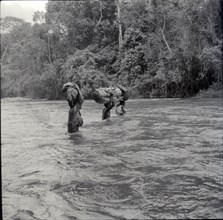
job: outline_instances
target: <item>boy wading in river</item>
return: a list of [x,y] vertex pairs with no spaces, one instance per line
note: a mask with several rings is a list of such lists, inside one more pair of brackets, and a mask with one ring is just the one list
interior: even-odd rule
[[120,85],[118,85],[118,88],[121,89],[122,93],[121,98],[119,101],[119,102],[116,106],[116,113],[119,117],[119,115],[123,115],[126,114],[127,111],[125,107],[125,101],[128,100],[129,96],[128,90],[124,87]]
[[68,119],[68,123],[67,128],[68,126],[68,132],[71,133],[75,132],[79,130],[79,127],[83,125],[83,120],[81,116],[80,110],[84,101],[82,94],[78,86],[79,85],[73,84],[75,83],[68,82],[63,85],[62,91],[66,96],[66,98],[70,107]]
[[102,120],[104,120],[110,118],[110,111],[114,106],[115,104],[113,99],[113,95],[114,94],[110,93],[110,99],[109,103],[104,104],[104,108],[102,112]]
[[126,101],[120,100],[118,104],[116,106],[116,113],[118,116],[126,114],[127,111],[125,107],[125,102]]

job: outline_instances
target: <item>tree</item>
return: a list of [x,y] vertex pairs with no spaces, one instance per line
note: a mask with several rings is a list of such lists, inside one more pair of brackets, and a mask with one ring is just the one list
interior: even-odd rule
[[1,33],[8,33],[12,31],[15,26],[19,26],[23,24],[24,22],[24,20],[22,19],[10,16],[6,16],[5,18],[1,18]]
[[219,1],[205,0],[171,0],[167,1],[161,0],[79,0],[75,1],[48,1],[46,13],[36,11],[33,16],[35,23],[32,25],[20,19],[9,17],[1,19],[2,28],[1,37],[1,66],[2,72],[1,79],[3,96],[13,96],[17,95],[56,99],[61,97],[60,87],[68,80],[78,83],[82,89],[85,97],[91,97],[91,90],[95,88],[119,83],[129,87],[133,95],[142,95],[146,97],[178,97],[193,96],[201,89],[207,88],[215,82],[221,83],[222,79],[221,70],[222,43],[221,14]]
[[34,11],[33,20],[35,22],[41,24],[45,23],[45,13],[42,11],[38,11],[38,9],[35,13]]
[[117,10],[117,17],[119,29],[119,53],[121,53],[122,43],[122,30],[121,17],[121,13],[120,15],[121,9],[120,10],[121,5],[120,0],[116,0]]

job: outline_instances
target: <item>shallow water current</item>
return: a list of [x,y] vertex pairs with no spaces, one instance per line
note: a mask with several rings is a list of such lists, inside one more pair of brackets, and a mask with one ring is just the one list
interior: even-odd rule
[[107,219],[158,219],[223,218],[223,151],[222,147],[223,129],[222,99],[202,99],[193,98],[185,99],[128,100],[126,105],[128,113],[124,116],[116,116],[113,108],[110,121],[101,121],[102,106],[92,101],[85,101],[81,111],[84,123],[79,132],[73,135],[66,134],[68,113],[68,106],[66,101],[52,101],[2,100],[1,104],[2,178],[2,197],[3,219],[42,220]]

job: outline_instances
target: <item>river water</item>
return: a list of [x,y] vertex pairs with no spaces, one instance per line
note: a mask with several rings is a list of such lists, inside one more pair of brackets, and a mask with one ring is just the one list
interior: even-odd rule
[[100,219],[128,219],[219,218],[223,218],[223,153],[222,146],[223,116],[221,99],[190,99],[127,100],[127,112],[126,116],[116,116],[112,109],[110,121],[101,121],[102,106],[92,101],[84,101],[82,112],[84,123],[79,132],[73,135],[66,134],[68,113],[68,106],[66,101],[54,101],[2,100],[1,104],[2,174],[2,195],[3,219],[20,219],[24,220],[39,219],[49,220]]

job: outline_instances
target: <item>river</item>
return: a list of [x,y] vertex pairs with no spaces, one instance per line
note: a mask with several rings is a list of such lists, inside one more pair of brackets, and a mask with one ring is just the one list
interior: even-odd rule
[[102,122],[101,117],[102,106],[92,101],[85,101],[81,111],[84,123],[79,132],[73,135],[66,134],[68,113],[68,106],[66,101],[35,101],[10,99],[1,101],[2,181],[2,199],[3,219],[20,219],[24,220],[39,219],[43,220],[106,219],[158,219],[215,218],[223,218],[223,152],[222,148],[223,128],[222,99],[203,99],[192,98],[188,99],[170,99],[128,100],[126,104],[128,113],[124,116],[116,116],[114,110],[111,111],[111,120]]

